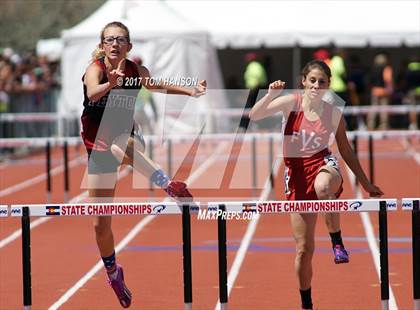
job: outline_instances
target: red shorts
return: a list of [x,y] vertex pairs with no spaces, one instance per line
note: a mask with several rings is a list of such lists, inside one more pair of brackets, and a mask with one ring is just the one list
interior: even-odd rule
[[[335,168],[340,172],[337,159],[332,155],[325,156],[320,156],[316,158],[311,158],[310,160],[300,159],[299,164],[290,165],[286,165],[284,177],[285,185],[285,191],[287,200],[318,200],[314,185],[315,180],[321,168],[326,165]],[[338,199],[343,190],[342,183],[335,195]]]

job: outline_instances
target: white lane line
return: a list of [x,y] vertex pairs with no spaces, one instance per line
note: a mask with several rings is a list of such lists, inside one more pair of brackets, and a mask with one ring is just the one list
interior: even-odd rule
[[[21,233],[21,229],[15,231],[7,237],[1,240],[0,241],[0,249],[4,247],[8,244],[12,242],[21,236],[22,232]],[[42,217],[35,220],[30,223],[30,230],[31,230],[44,223],[54,218],[52,217]],[[80,194],[76,196],[68,202],[70,203],[74,203],[83,198],[87,197],[87,191],[85,191]]]
[[400,140],[403,146],[406,150],[406,151],[409,155],[413,157],[413,159],[418,163],[416,164],[420,165],[420,153],[416,151],[414,147],[406,140],[408,139],[404,139]]
[[[34,185],[47,179],[47,175],[46,173],[42,173],[32,178],[19,183],[2,190],[0,190],[0,197],[3,197],[14,193],[18,191],[20,191],[26,188]],[[85,156],[82,155],[74,159],[69,162],[69,169],[70,169],[81,164],[85,162]],[[63,172],[64,169],[63,164],[51,169],[51,176],[54,176],[62,172]]]
[[[0,249],[4,247],[8,244],[19,238],[21,235],[22,234],[21,229],[15,231],[4,239],[0,240]],[[35,220],[30,223],[30,228],[31,230],[40,225],[46,222],[51,219],[53,218],[49,217],[43,217],[45,218],[40,218]]]
[[[21,235],[21,229],[15,231],[11,234],[0,241],[0,249],[4,247],[8,244],[19,238]],[[53,218],[49,217],[42,217],[44,218],[39,218],[30,222],[30,227],[31,230]],[[71,199],[68,203],[77,203],[87,197],[87,190],[77,196]],[[128,175],[131,169],[127,167],[121,171],[121,172],[118,176],[118,181]],[[32,182],[32,184],[27,184],[23,186],[26,187],[31,186],[40,181],[45,180],[46,176],[44,172],[44,175],[40,175],[32,179],[32,181],[37,178],[44,178],[41,180]],[[78,165],[77,160],[82,160],[80,159],[86,156],[82,155],[69,163],[69,168],[71,168]],[[13,187],[18,187],[23,185],[21,183],[9,188],[3,191],[11,190],[12,191],[5,194],[9,194],[13,193]],[[0,197],[2,193],[0,190]],[[27,180],[27,182],[31,181],[31,180]],[[23,189],[21,188],[16,190]],[[85,160],[84,158],[82,162]]]
[[[21,236],[22,233],[20,228],[8,236],[0,241],[0,249],[4,247],[8,244],[12,242]],[[31,230],[40,225],[54,218],[52,217],[42,217],[35,220],[30,223],[30,230]],[[85,191],[72,198],[68,203],[78,203],[88,196],[88,191]],[[119,180],[127,176],[131,171],[132,170],[127,167],[125,167],[118,176],[118,180]]]
[[[228,284],[228,296],[229,296],[238,275],[248,249],[254,234],[257,227],[258,222],[260,218],[260,214],[256,214],[248,224],[247,229],[241,241],[241,243],[234,260],[228,275],[227,286]],[[264,184],[264,188],[258,200],[267,200],[271,190],[270,175]],[[278,158],[274,165],[274,176],[277,172],[282,162],[282,158]],[[227,304],[221,304],[219,299],[215,307],[216,310],[227,309]]]
[[[65,303],[81,288],[102,268],[103,264],[101,258],[92,268],[69,289],[52,305],[49,308],[49,310],[54,310],[59,308]],[[146,226],[157,217],[154,215],[144,217],[139,223],[135,225],[135,226],[118,244],[115,248],[115,252],[118,253]],[[226,147],[228,143],[221,143],[215,151],[205,162],[201,164],[195,172],[186,180],[186,183],[193,183],[201,174],[205,172],[211,163],[215,163],[217,159],[218,154],[223,151]],[[169,199],[164,200],[168,201]]]
[[[81,288],[100,270],[103,268],[103,263],[100,259],[90,270],[69,289],[52,305],[49,308],[49,310],[57,309],[65,303]],[[121,240],[115,248],[115,252],[118,253],[145,227],[153,220],[155,219],[156,215],[150,215],[152,216],[147,216],[140,221],[126,236],[126,237]]]
[[[380,281],[380,254],[379,249],[377,244],[373,226],[368,212],[359,212],[363,225],[369,247],[379,279]],[[359,187],[355,188],[355,176],[348,166],[345,165],[348,175],[350,183],[356,195],[356,199],[363,199],[362,193]],[[392,289],[391,284],[389,284],[389,310],[398,310],[396,301],[395,296]]]

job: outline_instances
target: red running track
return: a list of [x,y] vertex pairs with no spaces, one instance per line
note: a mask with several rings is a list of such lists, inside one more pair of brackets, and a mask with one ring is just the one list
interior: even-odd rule
[[[231,292],[229,303],[230,309],[299,309],[299,299],[293,266],[294,260],[294,248],[288,216],[276,215],[272,216],[262,215],[259,221],[254,235]],[[181,218],[177,216],[157,216],[118,254],[117,259],[125,268],[126,280],[134,296],[132,309],[179,309],[183,307]],[[90,218],[71,217],[48,220],[32,230],[32,261],[33,309],[46,309],[53,304],[97,263],[99,259]],[[337,265],[333,263],[327,231],[321,215],[318,219],[317,235],[317,250],[314,260],[313,298],[316,309],[380,309],[379,281],[359,214],[343,214],[342,219],[342,229],[346,246],[350,249],[351,261],[349,265]],[[214,309],[218,298],[217,225],[216,221],[199,221],[192,216],[193,309]],[[376,183],[381,187],[389,198],[397,198],[419,196],[420,182],[418,178],[420,165],[406,150],[403,144],[397,141],[375,141]],[[390,282],[399,309],[412,309],[411,230],[410,215],[399,211],[388,216]],[[20,237],[0,249],[0,309],[17,309],[22,307],[22,283]],[[106,285],[102,268],[60,308],[65,309],[118,309],[120,305],[110,289]],[[233,186],[236,190],[228,192],[223,189],[211,192],[212,195],[249,197],[252,191],[240,188],[249,188],[251,174],[249,162],[250,147],[246,145],[242,150],[233,178]],[[219,180],[226,166],[226,159],[219,155],[191,184],[195,195],[208,193],[206,189]],[[45,183],[41,182],[6,196],[1,196],[0,204],[45,203]],[[43,172],[44,164],[29,169],[12,165],[2,168],[0,191],[4,189]],[[228,264],[230,269],[249,222],[233,220],[228,222]],[[136,224],[145,218],[139,217],[116,217],[113,226],[116,243],[123,239]],[[134,189],[131,177],[125,177],[118,183],[117,192],[118,197],[143,197],[149,194],[148,190]],[[71,169],[71,198],[85,191],[80,186],[86,168],[81,164]],[[19,221],[12,218],[0,220],[0,242],[19,228]],[[63,202],[63,173],[58,173],[53,179],[53,202]],[[264,183],[266,166],[266,146],[259,144],[259,187]],[[215,151],[216,145],[199,151],[200,163],[194,163],[193,172]],[[345,193],[341,198],[355,198],[347,172],[343,167]],[[188,145],[176,147],[174,168],[180,163],[188,149]],[[366,145],[360,142],[361,162],[367,170]],[[281,177],[276,180],[276,199],[283,199]],[[156,159],[165,167],[165,151],[156,150]],[[369,214],[376,234],[378,227],[376,214]],[[71,159],[83,154],[72,148]],[[55,151],[53,157],[57,161],[61,158],[60,151]],[[139,185],[147,186],[147,182],[139,180]],[[155,190],[156,194],[163,196],[161,190]]]

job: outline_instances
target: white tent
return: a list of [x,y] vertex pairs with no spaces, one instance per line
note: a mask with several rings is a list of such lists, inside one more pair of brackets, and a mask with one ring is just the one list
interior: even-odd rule
[[[60,115],[80,115],[83,108],[82,104],[83,96],[81,78],[90,61],[91,54],[99,42],[100,31],[108,23],[114,21],[122,21],[129,29],[133,48],[129,56],[139,56],[144,60],[144,64],[150,71],[152,76],[165,78],[178,77],[188,77],[200,79],[206,79],[210,88],[217,89],[223,88],[217,56],[206,32],[195,27],[169,7],[165,1],[127,1],[109,0],[93,14],[76,26],[63,32],[62,37],[64,46],[62,57],[62,97],[58,108]],[[198,100],[194,99],[188,102],[188,106],[205,111],[211,107],[221,108],[228,106],[226,100],[220,92],[211,92],[207,95]],[[184,96],[165,96],[157,94],[155,98],[159,109],[177,109],[185,107],[188,98]],[[188,123],[197,122],[197,118],[188,120],[184,119]],[[194,124],[199,127],[203,124]]]
[[311,47],[333,44],[337,46],[350,47],[378,46],[382,47],[407,45],[408,46],[420,46],[420,1],[416,0],[391,1],[366,0],[343,0],[333,1],[329,0],[317,1],[309,0],[287,1],[283,0],[273,1],[255,1],[239,0],[217,1],[187,1],[167,1],[168,5],[195,24],[209,31],[214,45],[220,48],[228,46],[246,48],[263,46],[272,47],[292,47],[296,46]]
[[[209,88],[217,89],[222,88],[222,80],[217,58],[213,46],[224,48],[228,46],[235,48],[276,47],[294,47],[293,71],[296,75],[300,69],[300,51],[298,47],[312,47],[332,44],[345,47],[386,46],[420,46],[420,1],[380,1],[376,0],[358,1],[312,1],[308,0],[290,1],[249,1],[245,0],[211,1],[192,1],[110,0],[80,24],[69,30],[63,32],[64,47],[62,60],[63,80],[63,95],[59,107],[60,114],[75,113],[80,114],[82,97],[82,88],[80,79],[89,61],[89,56],[99,42],[99,34],[102,27],[110,21],[120,20],[130,28],[134,48],[130,55],[140,55],[154,76],[165,77],[180,76],[203,77],[207,79]],[[224,97],[210,92],[205,98],[207,104],[196,106],[204,110],[213,107],[225,107],[227,103]],[[171,101],[184,100],[175,96],[169,96]],[[177,106],[168,103],[166,107]]]
[[37,43],[36,50],[36,54],[39,56],[44,56],[48,58],[48,60],[53,61],[59,61],[61,57],[63,48],[63,44],[61,39],[59,38],[53,38],[51,39],[43,39],[38,41]]
[[389,0],[385,1],[373,0],[323,0],[319,1],[311,0],[295,0],[259,1],[237,0],[214,1],[206,0],[194,1],[180,0],[166,2],[180,15],[187,18],[198,27],[205,29],[210,33],[212,44],[219,48],[257,48],[262,46],[275,48],[280,47],[293,47],[293,77],[298,76],[301,68],[300,59],[300,47],[314,47],[334,45],[341,47],[364,47],[369,46],[384,47],[398,47],[404,45],[411,47],[420,47],[420,0]]

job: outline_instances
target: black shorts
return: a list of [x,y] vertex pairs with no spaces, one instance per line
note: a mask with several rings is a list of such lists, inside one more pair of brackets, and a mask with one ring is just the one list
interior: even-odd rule
[[[91,150],[88,149],[88,173],[93,174],[110,173],[117,172],[119,167],[120,163],[115,157],[112,153],[110,149],[101,151]],[[134,131],[134,129],[131,133],[131,137],[138,141],[142,145],[143,151],[145,148],[145,141],[141,131]]]
[[110,150],[105,151],[101,151],[89,150],[88,153],[88,174],[114,173],[118,171],[118,166],[119,168],[120,163],[115,157]]

